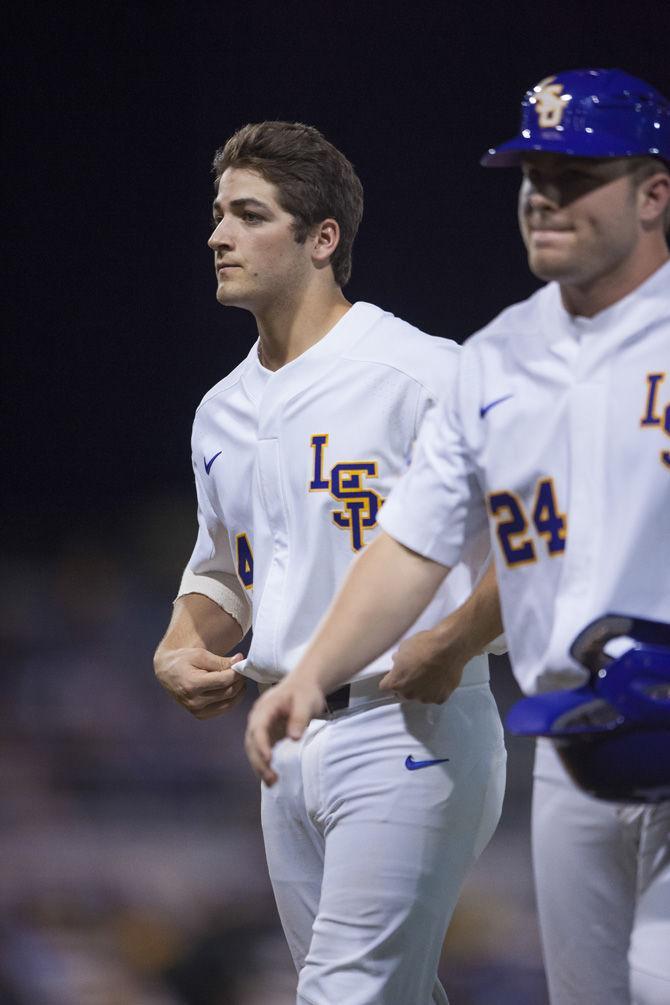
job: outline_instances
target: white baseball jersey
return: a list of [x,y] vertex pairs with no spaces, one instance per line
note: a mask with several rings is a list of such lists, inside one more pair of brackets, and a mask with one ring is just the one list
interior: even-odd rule
[[[255,344],[245,360],[206,395],[197,411],[193,431],[193,460],[199,504],[199,533],[179,594],[198,591],[213,598],[244,623],[244,616],[234,597],[231,605],[216,588],[216,582],[235,573],[253,604],[253,641],[247,662],[235,667],[259,682],[274,681],[293,669],[355,555],[377,533],[379,512],[393,485],[408,466],[418,429],[437,396],[437,389],[449,391],[457,371],[458,346],[448,340],[430,337],[371,304],[356,303],[320,342],[273,374],[261,366]],[[411,631],[431,627],[468,596],[490,549],[486,529],[462,553],[462,560]],[[358,675],[368,676],[390,668],[390,658],[386,653]]]
[[609,611],[670,622],[670,262],[627,297],[590,319],[571,316],[562,305],[559,287],[552,282],[522,303],[510,307],[467,342],[461,354],[457,390],[426,420],[411,467],[384,508],[380,523],[389,534],[415,551],[449,566],[459,561],[467,536],[490,524],[511,661],[522,689],[530,693],[580,685],[586,674],[569,656],[570,645],[582,627]]

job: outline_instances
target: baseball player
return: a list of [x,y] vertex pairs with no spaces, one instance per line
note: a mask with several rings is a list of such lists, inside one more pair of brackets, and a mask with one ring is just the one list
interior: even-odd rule
[[[451,341],[429,337],[369,303],[348,304],[341,291],[350,273],[351,247],[362,212],[362,189],[350,163],[312,127],[276,122],[244,126],[216,156],[213,249],[219,302],[252,311],[260,334],[246,359],[207,394],[196,412],[192,439],[199,527],[195,550],[185,570],[170,627],[155,654],[158,680],[188,709],[202,719],[222,713],[239,701],[247,678],[269,690],[296,664],[350,564],[376,534],[381,506],[408,463],[420,427],[435,401],[437,386],[455,382],[458,347]],[[328,695],[322,717],[311,724],[299,745],[287,741],[277,749],[280,783],[262,788],[262,822],[269,870],[284,931],[299,974],[297,1002],[312,1005],[400,1005],[447,1001],[436,975],[444,934],[467,870],[487,843],[500,815],[505,763],[502,729],[489,687],[487,658],[481,650],[501,629],[494,570],[482,575],[490,546],[486,528],[471,537],[461,562],[411,629],[418,633],[440,623],[440,633],[458,639],[445,660],[462,678],[448,704],[403,701],[378,687],[392,660],[387,654],[366,662],[353,683]],[[248,628],[253,613],[253,639],[248,658],[226,657]]]
[[[619,70],[578,70],[548,76],[525,95],[520,135],[484,155],[485,166],[521,165],[519,220],[531,270],[548,283],[527,300],[504,311],[463,347],[457,388],[424,426],[410,471],[393,492],[380,517],[384,532],[355,564],[324,625],[291,676],[256,705],[248,722],[247,749],[255,769],[268,778],[272,740],[284,732],[298,738],[308,717],[322,706],[323,696],[393,643],[460,556],[466,539],[489,523],[512,665],[522,689],[529,694],[582,685],[587,672],[570,654],[571,644],[585,626],[611,612],[670,623],[670,264],[666,235],[670,214],[670,105],[653,87]],[[550,994],[553,1005],[661,1005],[670,1001],[670,803],[647,805],[594,799],[577,788],[563,771],[550,740],[538,742],[534,789],[533,842],[539,912]],[[440,644],[429,635],[402,643],[387,686],[429,695]]]

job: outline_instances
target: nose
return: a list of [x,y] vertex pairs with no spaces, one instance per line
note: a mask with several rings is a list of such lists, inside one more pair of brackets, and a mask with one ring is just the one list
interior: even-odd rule
[[532,189],[528,196],[528,202],[531,209],[544,210],[548,208],[556,208],[559,204],[558,194],[552,190],[550,186],[544,186],[542,190]]
[[527,211],[545,212],[549,210],[555,210],[560,207],[561,199],[558,187],[549,180],[540,181],[525,179],[521,193],[523,205]]
[[224,216],[217,224],[210,236],[207,242],[211,250],[218,250],[224,248],[230,249],[233,245],[233,242],[229,224]]
[[548,204],[552,206],[559,206],[561,203],[561,193],[558,185],[553,185],[550,181],[546,181],[539,184],[532,185],[528,197],[533,206],[540,206],[544,207]]

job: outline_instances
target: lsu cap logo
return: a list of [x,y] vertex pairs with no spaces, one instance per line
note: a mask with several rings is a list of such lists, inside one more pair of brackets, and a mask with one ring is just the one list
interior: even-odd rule
[[582,69],[557,72],[544,78],[527,92],[522,101],[520,131],[511,139],[488,150],[481,160],[482,165],[489,167],[506,167],[519,165],[527,153],[536,151],[568,156],[601,158],[612,157],[653,156],[670,165],[670,101],[647,82],[618,69]]
[[542,128],[559,128],[568,104],[573,95],[563,93],[564,89],[564,83],[555,83],[557,76],[551,75],[543,80],[533,88],[533,92],[529,99],[529,104],[533,106],[537,116],[537,123]]

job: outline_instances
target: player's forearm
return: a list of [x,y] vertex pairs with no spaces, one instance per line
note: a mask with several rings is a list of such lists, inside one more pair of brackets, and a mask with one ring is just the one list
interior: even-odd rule
[[484,575],[471,595],[460,607],[435,626],[431,633],[438,647],[442,646],[453,657],[454,646],[457,642],[465,662],[483,651],[487,646],[502,633],[503,629],[497,581],[494,564],[492,560]]
[[192,647],[200,647],[218,655],[224,655],[236,646],[243,636],[242,629],[236,620],[208,597],[195,593],[179,597],[175,602],[172,617],[165,635],[161,641],[156,652],[156,658],[167,652],[177,649]]
[[406,548],[383,532],[353,564],[340,590],[304,656],[294,671],[295,675],[314,681],[326,693],[334,690],[394,644],[416,620],[432,598],[449,569]]

